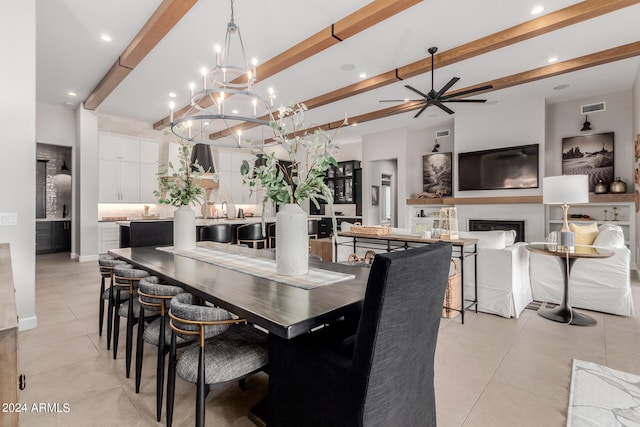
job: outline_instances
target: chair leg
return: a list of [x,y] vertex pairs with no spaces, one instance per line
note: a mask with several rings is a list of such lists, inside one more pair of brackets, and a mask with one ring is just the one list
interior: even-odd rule
[[120,318],[119,314],[117,312],[121,302],[120,297],[120,288],[116,292],[116,298],[115,305],[113,308],[114,315],[113,322],[113,358],[116,359],[117,357],[117,353],[119,340]]
[[205,387],[205,347],[201,345],[199,356],[197,388],[196,411],[196,427],[204,427],[205,413],[205,402],[206,398]]
[[113,286],[113,279],[112,277],[109,292],[107,307],[107,350],[109,350],[111,345],[111,340],[113,328],[114,301]]
[[170,347],[167,381],[166,413],[166,423],[167,427],[171,427],[172,423],[172,419],[174,406],[175,386],[176,372],[176,344],[175,333],[172,333],[172,337]]
[[157,401],[157,421],[159,422],[161,418],[162,404],[164,380],[164,364],[166,351],[165,350],[165,316],[162,316],[160,322],[159,343],[158,347],[157,360],[157,383],[156,387]]
[[130,377],[131,364],[133,331],[134,320],[133,311],[133,292],[130,291],[129,303],[127,319],[126,340],[126,378]]
[[102,337],[104,318],[104,301],[103,296],[105,289],[105,278],[102,274],[101,281],[99,299],[99,336]]
[[143,357],[143,352],[144,344],[143,340],[144,328],[144,308],[141,307],[137,333],[136,358],[136,369],[135,388],[135,392],[139,393],[140,389],[141,377],[141,373]]

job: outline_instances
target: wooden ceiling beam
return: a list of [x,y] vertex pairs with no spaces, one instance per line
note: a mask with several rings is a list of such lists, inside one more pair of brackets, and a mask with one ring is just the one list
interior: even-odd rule
[[127,76],[166,35],[195,4],[198,0],[164,0],[112,66],[84,102],[84,107],[89,110],[95,110]]
[[[640,3],[640,0],[586,0],[579,3],[512,27],[492,34],[435,55],[434,60],[435,69],[446,66],[526,40],[605,14]],[[431,71],[431,58],[428,57],[418,61],[310,99],[302,102],[310,109],[316,108],[372,90],[379,88],[392,83]],[[211,140],[230,135],[229,130],[210,135]],[[232,130],[243,129],[256,126],[248,123],[232,128]]]
[[[375,0],[370,3],[290,48],[261,64],[257,66],[256,73],[260,80],[264,80],[364,30],[369,28],[402,11],[421,2],[423,0]],[[168,125],[171,119],[167,116],[153,124],[154,129],[162,129]],[[190,106],[185,106],[174,112],[174,116],[180,117],[189,111]],[[212,101],[203,100],[202,107],[208,107],[212,105]]]
[[[492,85],[493,89],[457,97],[460,99],[482,93],[486,93],[536,81],[576,71],[633,57],[640,56],[640,41],[638,41],[569,60],[519,73],[463,88],[447,94],[453,96],[458,93],[483,86]],[[358,124],[420,109],[425,104],[417,102],[409,102],[348,118],[351,124]],[[318,127],[325,130],[334,129],[342,125],[342,120],[318,125]]]

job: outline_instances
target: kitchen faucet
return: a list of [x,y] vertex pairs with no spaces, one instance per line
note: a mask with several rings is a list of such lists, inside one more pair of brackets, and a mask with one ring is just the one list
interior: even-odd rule
[[225,201],[222,202],[221,207],[222,213],[224,217],[227,217],[227,208],[228,204],[225,199]]

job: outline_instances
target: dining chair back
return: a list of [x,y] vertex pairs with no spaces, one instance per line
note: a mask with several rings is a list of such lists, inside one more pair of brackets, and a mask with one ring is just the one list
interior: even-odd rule
[[433,381],[435,350],[451,254],[451,243],[439,242],[424,247],[376,255],[370,271],[366,292],[359,320],[353,322],[343,321],[294,339],[286,340],[270,334],[269,339],[270,372],[269,377],[269,425],[285,426],[395,426],[436,425],[435,399]]
[[[113,271],[115,266],[119,266],[123,267],[132,268],[133,267],[125,262],[127,261],[119,260],[112,256],[107,254],[101,254],[98,261],[99,265],[99,269],[101,277],[99,298],[99,336],[102,336],[103,326],[104,320],[105,302],[107,302],[107,349],[110,350],[112,331],[112,326],[115,302],[115,295],[113,291]],[[105,288],[105,281],[109,279],[109,287]]]

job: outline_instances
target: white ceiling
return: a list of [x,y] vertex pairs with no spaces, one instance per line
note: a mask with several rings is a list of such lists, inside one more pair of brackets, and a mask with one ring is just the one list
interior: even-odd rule
[[[544,4],[546,14],[580,2],[568,0],[424,0],[418,4],[256,85],[256,91],[265,93],[272,86],[277,94],[277,104],[302,101],[359,81],[360,71],[371,77],[428,57],[427,47],[437,46],[441,52],[535,18],[529,12],[535,4]],[[51,104],[80,103],[88,96],[161,2],[157,0],[37,0],[37,101]],[[223,43],[230,10],[229,0],[199,0],[177,25],[107,98],[96,111],[103,114],[134,119],[152,124],[168,115],[169,92],[177,92],[176,106],[188,104],[188,83],[200,81],[199,69],[214,66],[213,45]],[[639,4],[436,70],[435,75],[436,90],[454,76],[461,77],[454,90],[547,65],[547,58],[556,56],[562,61],[638,41]],[[235,22],[240,27],[247,55],[263,62],[364,6],[370,0],[235,0]],[[514,96],[533,96],[554,103],[631,89],[640,63],[640,56],[520,86],[476,96],[497,103]],[[408,84],[426,92],[430,89],[430,74],[424,74],[319,108],[308,113],[308,122],[324,123],[378,110],[393,105],[378,103],[382,99],[404,99],[413,95],[403,85]],[[420,129],[451,122],[452,117],[435,107],[430,107],[416,120],[413,111],[341,130],[338,136],[343,142],[358,140],[365,134],[401,127]],[[471,114],[483,105],[448,104],[458,114]],[[112,43],[100,41],[101,33],[112,35]],[[356,65],[354,71],[341,71],[343,63]],[[570,86],[563,90],[552,90],[563,83]],[[66,94],[70,91],[77,93],[75,98]]]

